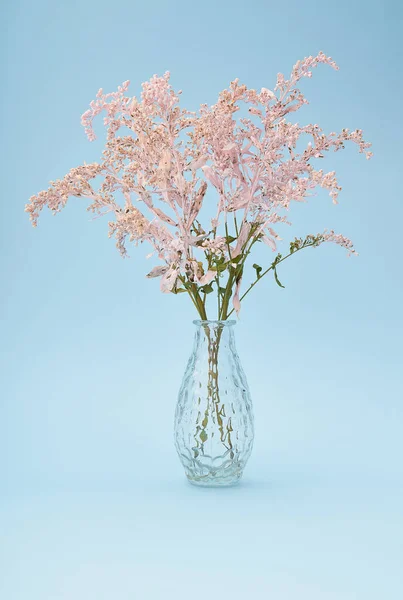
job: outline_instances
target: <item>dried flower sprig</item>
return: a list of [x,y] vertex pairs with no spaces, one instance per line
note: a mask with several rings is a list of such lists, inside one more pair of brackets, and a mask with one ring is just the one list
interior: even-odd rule
[[[81,119],[89,140],[94,140],[93,119],[104,111],[107,139],[101,162],[74,168],[62,180],[52,181],[49,189],[31,197],[26,209],[35,227],[42,208],[46,206],[54,213],[60,212],[70,196],[88,199],[88,210],[97,215],[113,214],[116,220],[109,222],[109,235],[115,238],[117,248],[123,256],[127,255],[126,242],[149,242],[161,263],[151,270],[147,277],[159,277],[161,290],[167,293],[188,293],[202,319],[207,319],[206,298],[214,290],[217,295],[217,318],[226,319],[235,311],[239,313],[242,300],[265,274],[272,271],[276,282],[282,286],[277,275],[277,266],[288,257],[307,247],[316,247],[325,242],[333,242],[346,248],[349,254],[355,254],[351,240],[332,231],[293,240],[288,255],[278,254],[266,270],[255,264],[256,280],[240,295],[245,263],[255,243],[263,242],[276,252],[279,236],[273,227],[278,223],[289,223],[286,215],[292,201],[303,202],[317,186],[327,189],[335,204],[341,189],[333,172],[314,169],[313,162],[330,150],[337,151],[345,147],[345,142],[353,142],[367,158],[371,157],[370,144],[364,141],[361,130],[324,134],[317,124],[302,126],[288,121],[286,117],[308,103],[296,84],[304,77],[311,77],[313,69],[322,63],[338,69],[334,61],[321,52],[315,57],[309,57],[297,62],[287,80],[280,73],[273,91],[263,88],[258,92],[243,85],[236,79],[222,92],[213,106],[202,105],[196,114],[180,108],[179,95],[171,88],[169,72],[162,77],[155,76],[142,85],[141,99],[125,96],[130,82],[124,82],[117,92],[106,94],[101,89]],[[209,190],[217,194],[217,203],[207,225],[202,226],[200,216],[203,205],[210,201]],[[248,116],[235,118],[235,113],[246,108]],[[302,150],[296,148],[307,138]],[[101,176],[102,184],[94,186]]]

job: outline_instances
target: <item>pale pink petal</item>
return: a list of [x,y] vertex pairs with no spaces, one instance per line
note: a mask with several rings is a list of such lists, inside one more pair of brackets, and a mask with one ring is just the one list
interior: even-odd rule
[[208,270],[206,274],[199,279],[199,283],[200,285],[204,285],[208,284],[215,278],[217,274],[215,271],[209,270]]
[[146,276],[148,278],[155,278],[163,275],[168,271],[168,267],[166,265],[164,266],[157,266],[152,269]]
[[154,213],[160,218],[164,221],[171,225],[175,226],[177,225],[173,219],[167,215],[161,210],[158,208],[154,207],[153,210]]
[[160,283],[160,288],[163,293],[170,293],[172,290],[176,282],[178,276],[178,272],[176,269],[170,268],[163,276]]
[[191,236],[188,241],[190,246],[196,246],[200,241],[204,240],[208,237],[209,233],[201,235],[195,236]]
[[201,208],[202,204],[207,188],[207,183],[204,181],[202,181],[198,192],[195,197],[190,211],[188,225],[191,226],[193,222],[197,217]]
[[276,99],[276,97],[274,93],[270,90],[266,88],[262,87],[264,88],[261,88],[261,93],[260,91],[261,98],[265,97],[265,99]]
[[238,256],[242,251],[248,239],[250,232],[251,228],[251,224],[247,222],[244,222],[241,229],[240,233],[237,239],[237,242],[235,248],[231,253],[231,257],[234,258]]
[[240,297],[240,289],[242,278],[242,276],[237,282],[234,295],[232,299],[233,306],[236,312],[236,313],[238,317],[241,308]]
[[187,168],[187,170],[195,171],[200,168],[202,168],[206,163],[209,158],[209,156],[208,155],[204,155],[190,162]]
[[223,151],[228,152],[230,152],[236,149],[237,147],[237,145],[233,142],[230,143],[223,147]]
[[277,247],[276,244],[275,240],[266,235],[263,235],[262,237],[262,241],[267,245],[274,251],[275,251]]
[[203,166],[202,169],[206,178],[212,183],[214,187],[216,187],[220,192],[222,188],[222,184],[220,179],[210,166]]

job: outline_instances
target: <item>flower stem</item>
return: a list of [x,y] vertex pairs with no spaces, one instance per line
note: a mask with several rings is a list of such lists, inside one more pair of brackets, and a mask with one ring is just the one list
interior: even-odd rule
[[221,310],[221,315],[218,317],[222,320],[226,320],[228,317],[227,313],[229,301],[231,296],[232,288],[234,280],[234,274],[232,271],[236,272],[235,271],[235,270],[232,266],[231,268],[226,288],[223,299]]
[[236,213],[235,210],[233,214],[234,216],[234,223],[236,235],[237,238],[239,234],[237,221],[236,217]]
[[[279,264],[291,256],[295,254],[304,248],[305,248],[317,245],[317,243],[313,242],[295,250],[291,252],[276,262],[275,265],[273,264],[260,275],[249,287],[241,297],[240,300],[241,302],[245,297],[252,289],[267,273],[275,268]],[[228,314],[227,318],[229,318],[234,311],[233,308]]]
[[[190,297],[192,301],[202,320],[207,320],[207,316],[204,304],[198,292],[196,284],[192,284],[191,288],[187,286],[184,286]],[[185,285],[185,281],[183,277],[179,277],[180,281]]]
[[202,320],[207,320],[207,315],[205,307],[203,302],[200,296],[199,292],[197,288],[197,284],[193,283],[192,286],[193,289],[195,302],[200,316]]

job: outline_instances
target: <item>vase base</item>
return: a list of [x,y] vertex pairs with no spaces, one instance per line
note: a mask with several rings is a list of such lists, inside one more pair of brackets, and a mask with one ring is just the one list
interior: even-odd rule
[[188,482],[194,486],[203,487],[214,487],[218,488],[227,487],[232,487],[238,485],[240,481],[242,476],[242,472],[223,477],[211,475],[201,476],[197,476],[186,474]]

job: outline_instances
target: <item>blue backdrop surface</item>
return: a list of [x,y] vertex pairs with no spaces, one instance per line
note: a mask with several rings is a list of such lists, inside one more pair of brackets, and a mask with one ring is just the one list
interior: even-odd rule
[[[399,1],[279,2],[137,2],[15,0],[2,7],[2,137],[1,268],[2,272],[0,426],[0,597],[6,600],[202,599],[219,597],[288,600],[377,600],[403,596],[402,566],[403,441],[401,222],[403,215],[400,179],[402,124],[400,113],[403,9]],[[194,312],[188,298],[160,295],[157,282],[143,279],[148,269],[144,248],[131,248],[131,260],[122,260],[107,236],[107,220],[92,221],[77,199],[55,218],[45,213],[34,231],[22,209],[30,196],[77,165],[99,159],[104,138],[88,144],[79,119],[99,88],[110,91],[129,78],[133,95],[140,92],[140,82],[170,69],[175,89],[183,89],[183,105],[195,110],[202,101],[212,105],[218,92],[236,77],[251,87],[273,88],[278,70],[287,74],[296,61],[321,49],[340,64],[340,72],[321,66],[301,85],[311,104],[300,111],[300,122],[317,122],[327,131],[359,127],[372,142],[375,156],[369,163],[352,148],[327,156],[326,167],[337,171],[343,189],[338,207],[323,193],[291,211],[296,225],[288,238],[333,228],[353,239],[360,257],[346,259],[342,249],[329,246],[299,254],[279,269],[285,290],[268,279],[244,302],[236,338],[255,404],[256,444],[241,487],[225,490],[199,490],[186,485],[172,442],[172,423],[177,391],[192,344]],[[268,249],[260,249],[261,264],[272,259]]]

